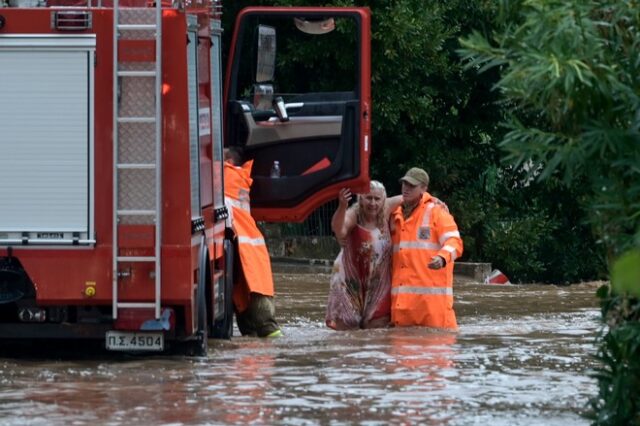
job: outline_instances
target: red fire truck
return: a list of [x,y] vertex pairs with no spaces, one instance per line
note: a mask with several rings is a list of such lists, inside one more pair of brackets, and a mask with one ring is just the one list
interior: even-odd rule
[[[356,190],[367,188],[370,144],[370,17],[367,8],[247,8],[238,13],[223,77],[221,62],[222,54],[221,1],[179,0],[156,2],[145,0],[0,0],[0,346],[19,339],[45,343],[51,339],[90,339],[103,342],[107,350],[160,351],[176,348],[195,355],[206,355],[208,337],[229,338],[232,334],[233,249],[225,205],[222,160],[223,146],[242,146],[248,159],[253,159],[252,213],[258,221],[300,221],[346,186]],[[280,177],[269,172],[276,161],[281,165]]]

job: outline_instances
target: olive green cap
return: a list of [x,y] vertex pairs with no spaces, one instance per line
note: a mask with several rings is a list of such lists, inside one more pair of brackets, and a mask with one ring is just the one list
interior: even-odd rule
[[428,187],[429,181],[429,177],[426,171],[420,168],[414,167],[406,172],[405,176],[400,179],[400,181],[405,181],[410,184],[415,186],[418,185],[424,185]]

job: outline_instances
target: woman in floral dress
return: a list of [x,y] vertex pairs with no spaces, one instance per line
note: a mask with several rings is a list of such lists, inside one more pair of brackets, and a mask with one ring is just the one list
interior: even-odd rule
[[335,261],[331,281],[331,285],[326,315],[326,323],[328,327],[338,330],[385,327],[389,325],[390,315],[391,264],[391,243],[388,225],[389,214],[401,201],[401,196],[387,198],[384,186],[379,181],[371,181],[369,193],[358,196],[358,202],[348,209],[347,207],[352,194],[349,189],[341,189],[339,197],[339,205],[332,219],[332,228],[342,248]]

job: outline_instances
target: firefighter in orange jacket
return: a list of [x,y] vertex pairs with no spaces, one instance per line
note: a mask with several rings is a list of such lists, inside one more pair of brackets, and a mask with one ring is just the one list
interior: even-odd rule
[[237,148],[230,148],[225,151],[224,173],[225,193],[225,203],[230,214],[229,219],[236,238],[237,246],[237,254],[234,267],[234,282],[233,299],[237,322],[240,332],[244,335],[263,337],[277,337],[282,334],[275,318],[275,309],[273,301],[274,291],[274,286],[270,261],[264,238],[250,212],[250,187],[253,180],[250,176],[253,160],[242,163],[242,152]]
[[456,330],[457,325],[453,304],[453,262],[463,253],[463,244],[455,221],[444,203],[427,192],[429,181],[428,174],[421,168],[411,168],[401,180],[403,204],[393,211],[390,218],[391,236],[393,245],[392,266],[392,299],[391,320],[395,326],[423,326]]

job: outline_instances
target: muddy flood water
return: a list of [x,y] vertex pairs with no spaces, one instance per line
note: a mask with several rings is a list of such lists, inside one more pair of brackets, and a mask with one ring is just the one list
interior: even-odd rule
[[595,293],[598,283],[558,287],[542,285],[492,286],[470,282],[457,282],[454,288],[460,333],[452,335],[416,328],[337,332],[325,328],[323,320],[329,280],[327,275],[276,275],[277,307],[285,337],[269,340],[237,337],[229,341],[210,340],[208,358],[190,359],[181,357],[135,356],[114,358],[107,353],[94,358],[26,357],[0,357],[0,425],[172,425],[237,424],[336,425],[353,424],[376,425],[395,424],[418,425],[587,425],[588,421],[579,416],[589,398],[596,393],[596,383],[588,374],[595,365],[592,356],[599,315]]

